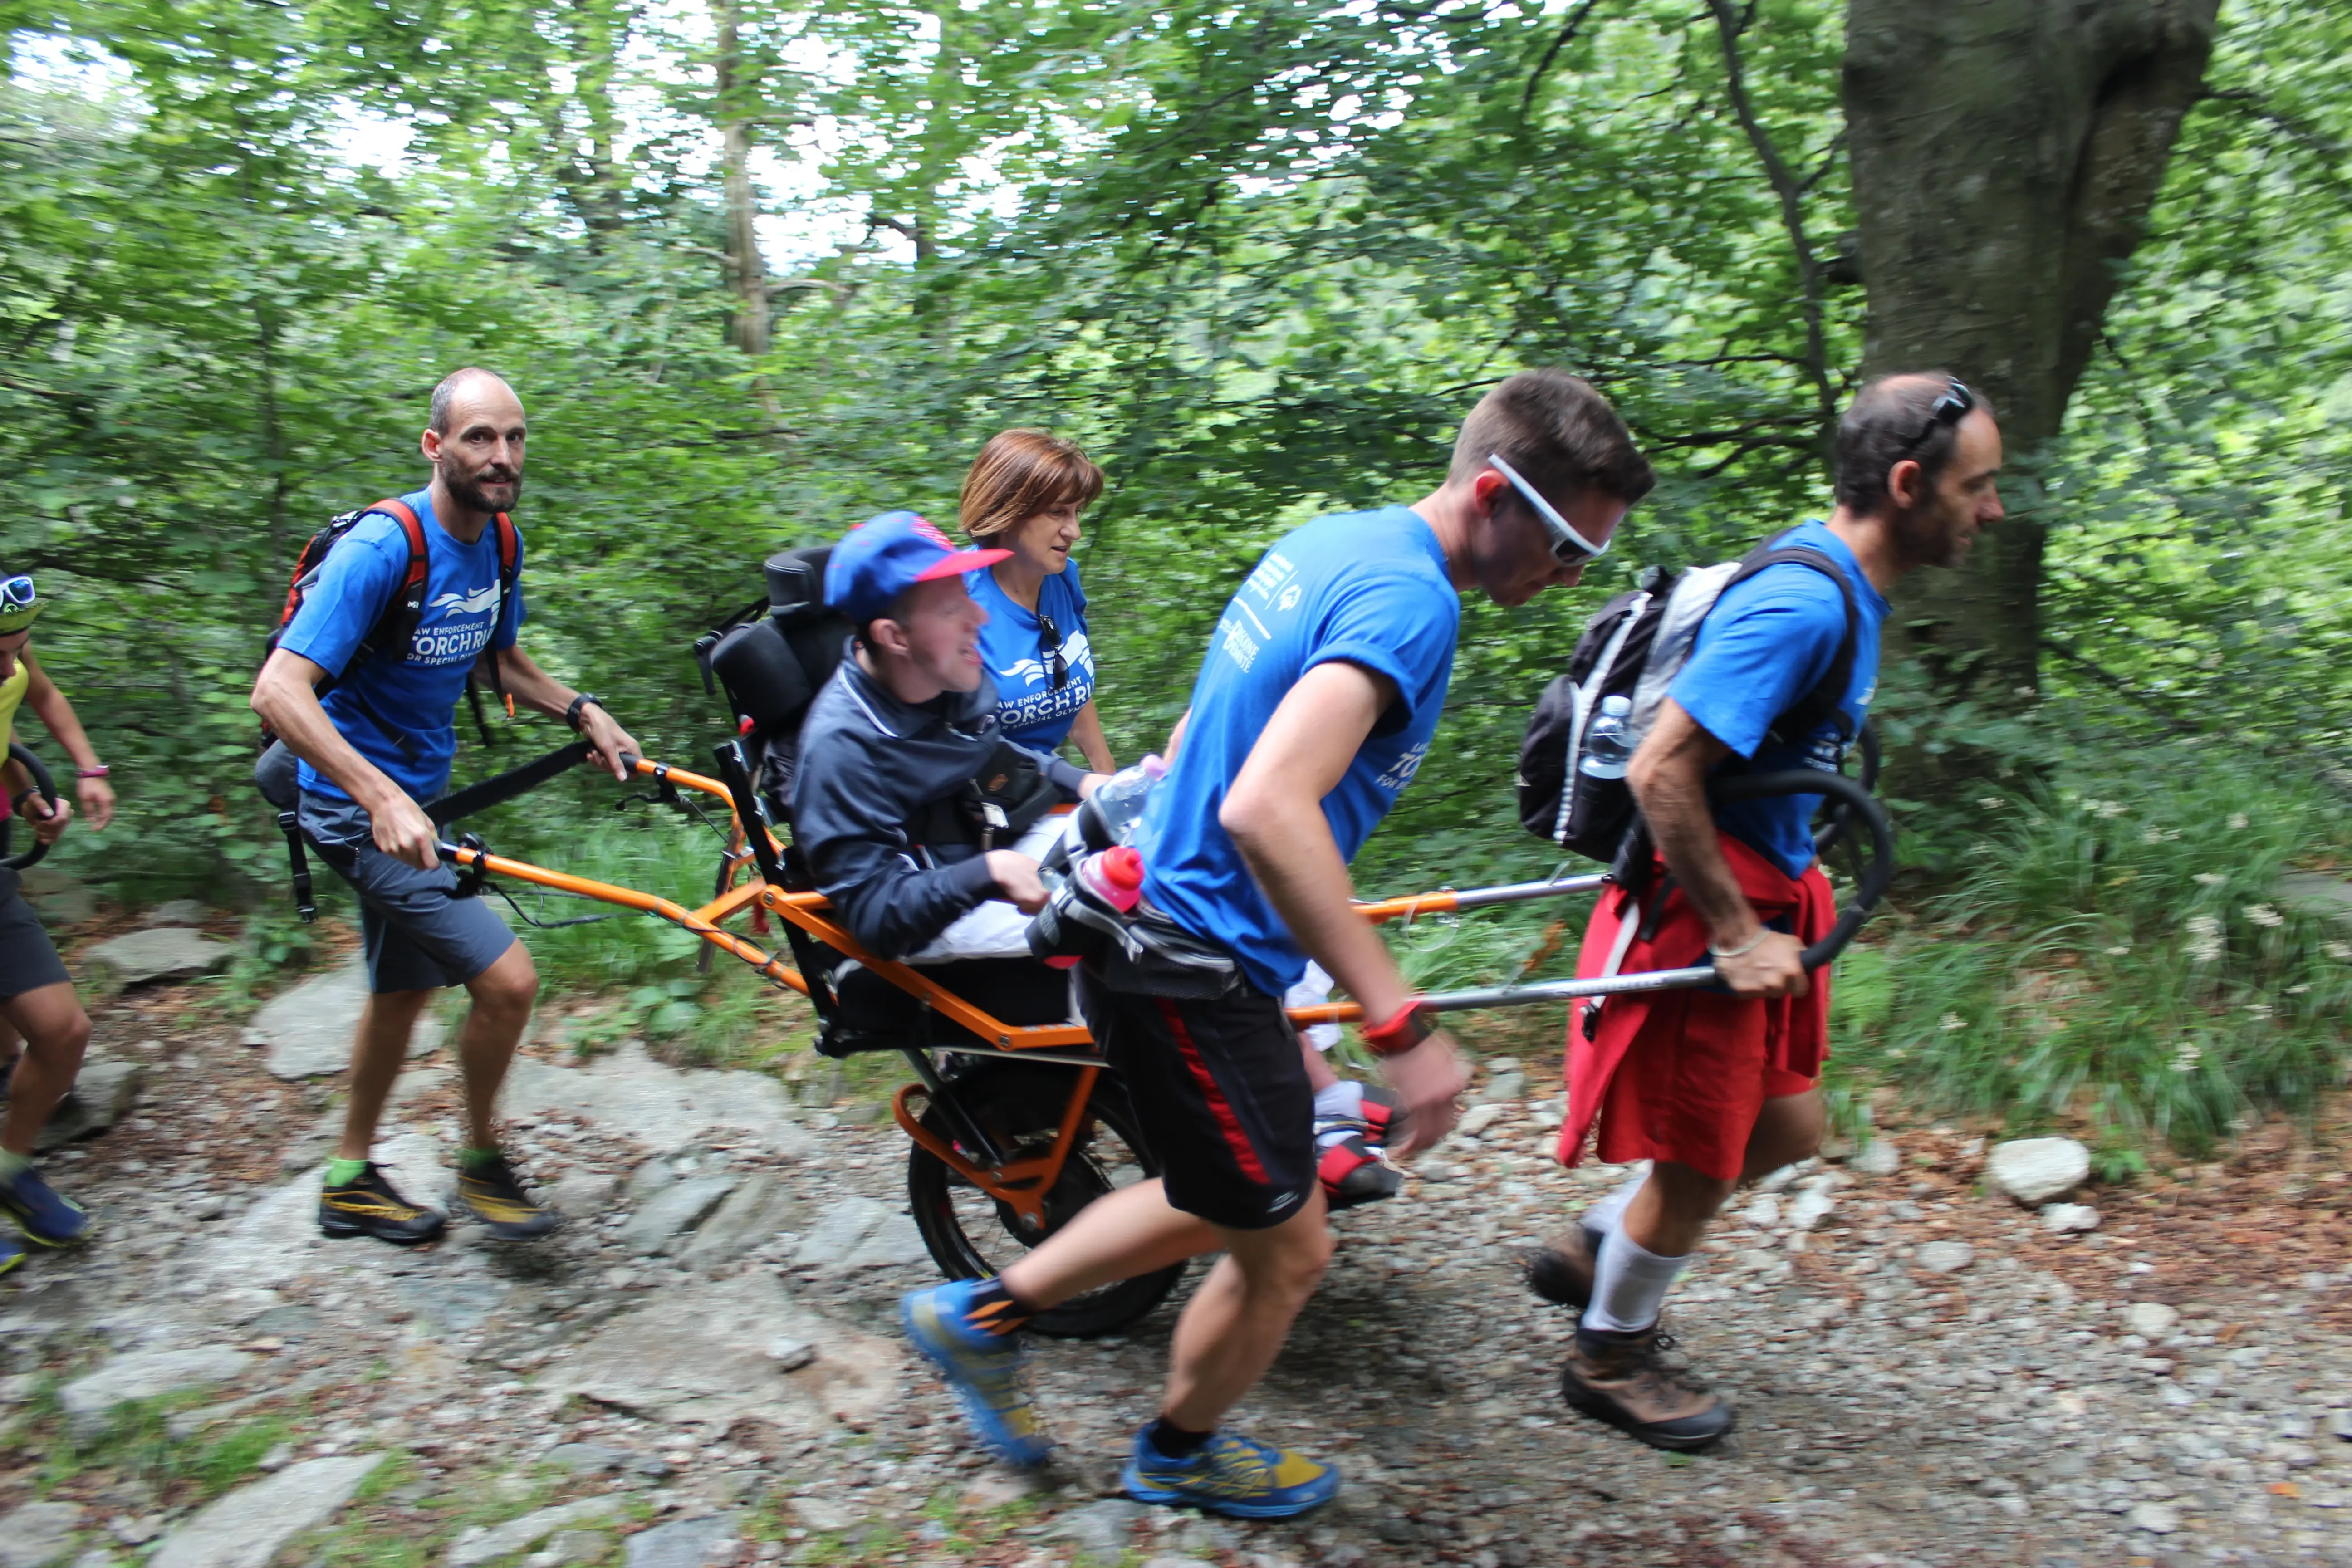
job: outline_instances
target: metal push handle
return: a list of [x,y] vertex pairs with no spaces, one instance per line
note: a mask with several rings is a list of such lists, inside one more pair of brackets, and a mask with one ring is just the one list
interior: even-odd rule
[[[36,754],[23,744],[12,741],[7,747],[7,757],[23,767],[31,778],[33,788],[54,811],[58,800],[57,789],[50,773]],[[20,853],[0,857],[0,867],[18,870],[29,868],[46,856],[51,847],[37,838],[28,848]],[[14,816],[0,822],[0,851],[5,850]]]

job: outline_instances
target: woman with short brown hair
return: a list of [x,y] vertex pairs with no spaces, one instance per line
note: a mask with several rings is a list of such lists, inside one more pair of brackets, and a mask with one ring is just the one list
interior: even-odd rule
[[992,437],[974,461],[961,488],[960,513],[964,531],[979,544],[1013,552],[1007,559],[967,575],[966,589],[990,614],[981,634],[981,655],[997,689],[1004,738],[1038,752],[1051,753],[1066,739],[1074,740],[1090,769],[1106,773],[1117,771],[1094,702],[1096,669],[1085,616],[1086,600],[1070,551],[1081,536],[1079,514],[1103,490],[1103,473],[1076,443],[1037,429],[1011,429]]

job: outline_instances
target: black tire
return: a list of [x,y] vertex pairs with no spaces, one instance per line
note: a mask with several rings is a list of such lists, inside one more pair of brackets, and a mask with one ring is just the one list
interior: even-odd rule
[[[39,794],[47,804],[54,808],[58,797],[51,775],[37,757],[20,742],[11,742],[7,748],[7,759],[22,764],[32,782],[32,789]],[[29,847],[19,853],[8,854],[15,819],[14,816],[0,821],[0,867],[15,870],[29,868],[47,855],[49,846],[36,839]]]
[[[1046,1205],[1045,1226],[1037,1233],[1024,1232],[1009,1207],[987,1196],[919,1144],[910,1149],[908,1175],[911,1212],[937,1265],[950,1279],[992,1276],[1056,1230],[1093,1199],[1130,1182],[1157,1176],[1160,1168],[1144,1145],[1124,1089],[1107,1070],[1097,1077],[1087,1121]],[[1078,1069],[1053,1064],[963,1058],[970,1065],[950,1079],[950,1092],[1008,1155],[1042,1154],[1052,1147]],[[1114,1331],[1148,1312],[1167,1297],[1186,1270],[1182,1263],[1076,1297],[1030,1321],[1032,1330],[1058,1337],[1084,1337]],[[945,1116],[934,1106],[923,1117],[924,1128],[952,1143]]]

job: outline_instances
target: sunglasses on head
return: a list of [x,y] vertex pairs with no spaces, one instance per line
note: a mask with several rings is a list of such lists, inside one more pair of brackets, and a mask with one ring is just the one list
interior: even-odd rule
[[1052,618],[1041,611],[1037,616],[1040,628],[1039,657],[1049,671],[1052,690],[1059,691],[1066,686],[1069,675],[1068,665],[1063,647],[1063,637]]
[[21,574],[0,581],[0,607],[20,609],[32,606],[36,602],[36,589],[32,576]]
[[1954,378],[1932,405],[1927,417],[1919,431],[1905,443],[1900,451],[1906,455],[1926,442],[1940,428],[1956,426],[1977,407],[1977,400],[1969,387]]
[[1490,454],[1488,462],[1507,479],[1536,513],[1551,537],[1551,550],[1556,560],[1563,566],[1578,566],[1606,554],[1609,545],[1591,542],[1500,456]]

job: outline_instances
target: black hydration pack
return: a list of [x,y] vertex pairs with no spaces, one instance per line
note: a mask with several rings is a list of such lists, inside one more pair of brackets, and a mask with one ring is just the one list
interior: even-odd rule
[[1616,866],[1639,825],[1639,813],[1625,777],[1599,777],[1581,769],[1590,725],[1607,697],[1628,698],[1627,742],[1634,748],[1646,736],[1675,678],[1689,659],[1701,625],[1726,591],[1776,564],[1801,564],[1822,573],[1838,585],[1845,612],[1844,633],[1823,679],[1776,720],[1767,738],[1779,744],[1808,742],[1825,724],[1835,723],[1839,755],[1854,738],[1843,706],[1856,656],[1858,612],[1853,585],[1833,558],[1816,547],[1784,544],[1776,536],[1735,562],[1674,572],[1654,565],[1643,571],[1634,589],[1612,598],[1587,622],[1566,671],[1544,690],[1523,739],[1517,784],[1521,823],[1528,830],[1580,856]]

